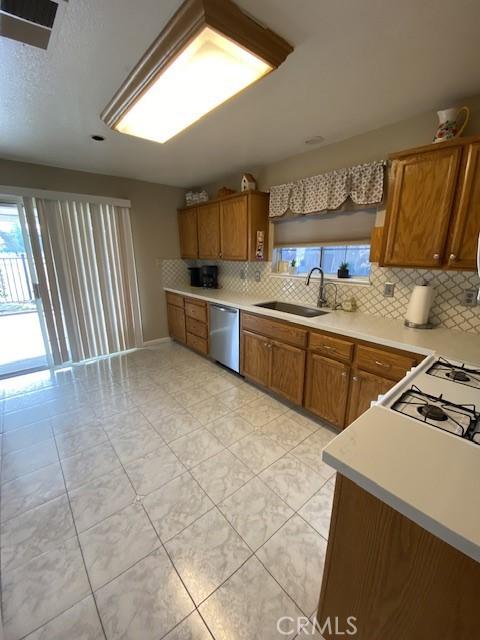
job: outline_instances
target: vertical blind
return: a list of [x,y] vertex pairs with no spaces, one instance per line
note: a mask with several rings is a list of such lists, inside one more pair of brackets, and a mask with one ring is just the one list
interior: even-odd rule
[[26,197],[24,204],[29,225],[39,283],[54,362],[60,364],[69,361],[76,362],[142,345],[141,322],[130,221],[130,212],[128,208],[105,203],[93,203],[71,200],[54,200]]

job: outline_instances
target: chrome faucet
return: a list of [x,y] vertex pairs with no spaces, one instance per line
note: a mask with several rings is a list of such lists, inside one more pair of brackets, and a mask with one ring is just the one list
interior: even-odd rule
[[305,283],[306,286],[309,286],[311,277],[314,271],[319,271],[320,275],[320,282],[317,302],[317,306],[320,308],[326,306],[327,306],[327,300],[325,296],[324,271],[319,267],[315,267],[310,270],[307,276]]

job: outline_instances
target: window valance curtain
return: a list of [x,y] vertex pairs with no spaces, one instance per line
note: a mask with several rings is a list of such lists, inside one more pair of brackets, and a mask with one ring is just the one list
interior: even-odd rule
[[270,194],[269,217],[273,218],[283,216],[287,214],[299,216],[336,210],[349,198],[357,205],[373,205],[382,202],[384,183],[384,162],[380,161],[337,170],[292,182],[271,187]]

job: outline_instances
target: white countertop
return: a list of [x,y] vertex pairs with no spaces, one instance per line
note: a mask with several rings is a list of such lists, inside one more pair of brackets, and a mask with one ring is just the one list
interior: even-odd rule
[[476,560],[480,562],[480,511],[479,507],[480,469],[480,450],[479,446],[421,422],[410,420],[380,406],[374,406],[331,441],[323,451],[323,459],[339,472],[373,495],[449,544]]
[[193,287],[166,287],[165,290],[216,303],[233,306],[239,309],[288,321],[310,328],[323,330],[383,345],[427,355],[435,352],[453,360],[480,363],[480,336],[439,328],[427,330],[418,330],[405,327],[402,320],[393,320],[369,315],[358,312],[330,311],[327,315],[309,318],[254,306],[257,303],[272,300],[267,296],[254,296],[230,291],[226,289],[204,289]]
[[[332,440],[323,451],[323,459],[339,472],[427,530],[476,560],[480,562],[480,447],[429,425],[406,417],[380,406],[374,406]],[[324,330],[346,336],[423,354],[436,353],[450,359],[470,363],[480,363],[480,336],[452,331],[447,329],[416,330],[405,327],[402,321],[380,318],[356,312],[335,311],[316,318],[308,318],[257,307],[255,303],[268,301],[268,297],[250,296],[222,289],[208,290],[188,287],[166,288],[166,290],[268,316],[282,319],[311,328]]]

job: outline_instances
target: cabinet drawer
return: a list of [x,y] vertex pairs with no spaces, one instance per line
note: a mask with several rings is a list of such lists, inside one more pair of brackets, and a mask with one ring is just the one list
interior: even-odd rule
[[207,308],[206,303],[200,301],[199,303],[186,300],[185,303],[185,309],[187,317],[189,317],[201,322],[207,323]]
[[290,324],[277,321],[265,317],[261,317],[246,313],[242,313],[242,328],[246,330],[261,334],[268,337],[299,347],[306,347],[307,341],[307,330],[302,329]]
[[183,308],[184,306],[184,297],[181,295],[174,293],[170,292],[166,292],[167,305],[168,304],[170,304],[179,307]]
[[208,353],[208,344],[207,340],[199,337],[191,333],[187,332],[186,337],[186,342],[188,346],[202,354],[207,355]]
[[206,324],[188,316],[186,318],[186,326],[187,332],[204,339],[208,339],[208,329]]
[[401,380],[409,369],[417,364],[418,360],[411,356],[389,352],[379,349],[362,345],[357,346],[356,362],[357,368],[366,370],[394,380]]
[[327,335],[319,333],[311,333],[309,335],[309,349],[331,358],[351,362],[353,355],[354,343],[352,342]]

